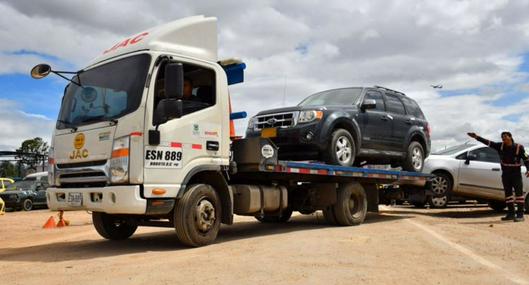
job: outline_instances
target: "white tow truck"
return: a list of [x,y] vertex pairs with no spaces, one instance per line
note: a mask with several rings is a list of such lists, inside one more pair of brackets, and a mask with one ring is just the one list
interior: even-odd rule
[[[216,17],[193,16],[159,26],[124,39],[105,51],[84,69],[73,73],[71,78],[45,64],[35,66],[31,73],[34,78],[41,78],[53,72],[70,81],[65,90],[49,154],[49,183],[46,199],[51,210],[91,210],[95,229],[104,238],[116,240],[129,238],[139,226],[174,227],[179,241],[189,246],[200,246],[212,243],[217,236],[221,223],[232,225],[234,214],[254,216],[261,222],[287,222],[294,210],[306,215],[321,209],[329,224],[348,226],[363,223],[367,211],[378,211],[378,205],[382,200],[423,193],[432,176],[426,174],[363,168],[344,167],[313,163],[277,161],[278,149],[267,138],[237,139],[229,120],[242,115],[231,111],[228,86],[243,81],[244,63],[236,60],[219,61],[217,57],[217,38]],[[381,191],[380,184],[401,185]]]

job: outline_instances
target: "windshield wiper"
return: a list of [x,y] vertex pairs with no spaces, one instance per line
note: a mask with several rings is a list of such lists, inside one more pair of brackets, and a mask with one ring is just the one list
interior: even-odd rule
[[60,119],[56,121],[64,125],[65,127],[70,128],[72,129],[72,133],[73,132],[77,131],[78,127],[73,124],[64,120],[60,120]]

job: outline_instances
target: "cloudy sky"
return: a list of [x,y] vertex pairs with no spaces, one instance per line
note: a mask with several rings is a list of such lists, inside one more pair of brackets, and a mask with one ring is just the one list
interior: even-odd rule
[[[467,140],[465,133],[471,130],[497,140],[501,130],[511,130],[517,140],[529,142],[529,0],[449,1],[381,1],[323,1],[309,0],[287,1],[164,1],[158,0],[132,1],[0,0],[0,124],[2,131],[0,138],[0,150],[16,148],[23,139],[39,136],[49,140],[57,116],[65,81],[53,76],[37,81],[29,77],[29,70],[36,63],[47,62],[58,68],[73,70],[82,68],[92,59],[124,37],[175,19],[200,14],[217,17],[219,21],[219,57],[241,57],[247,64],[245,83],[230,87],[235,111],[246,110],[251,116],[259,110],[297,104],[301,99],[314,92],[336,87],[381,85],[404,92],[419,102],[433,129],[433,148],[438,148]],[[246,120],[237,123],[239,135],[245,130]],[[431,89],[430,84],[443,84],[443,90]]]

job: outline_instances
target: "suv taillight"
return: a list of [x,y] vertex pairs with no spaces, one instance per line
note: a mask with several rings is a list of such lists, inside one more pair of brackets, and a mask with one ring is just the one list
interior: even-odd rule
[[428,137],[431,137],[431,130],[432,132],[431,127],[429,124],[429,123],[426,124],[426,129]]

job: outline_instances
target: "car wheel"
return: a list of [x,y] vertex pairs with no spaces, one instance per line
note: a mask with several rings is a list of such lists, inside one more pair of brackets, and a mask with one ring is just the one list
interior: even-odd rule
[[436,177],[432,181],[432,191],[434,192],[434,196],[429,197],[429,204],[434,208],[442,208],[446,207],[449,201],[449,195],[452,189],[452,181],[451,177],[447,174],[443,173],[434,173]]
[[31,211],[33,208],[33,203],[31,199],[26,199],[23,201],[22,208],[25,211]]
[[415,141],[412,141],[408,147],[406,158],[403,165],[403,170],[415,172],[421,172],[423,168],[424,164],[425,155],[424,154],[424,150],[421,144]]
[[330,164],[336,165],[347,166],[352,166],[354,162],[356,154],[356,148],[355,143],[351,135],[347,130],[343,129],[337,129],[332,133],[330,143],[328,147],[327,156],[326,162]]

